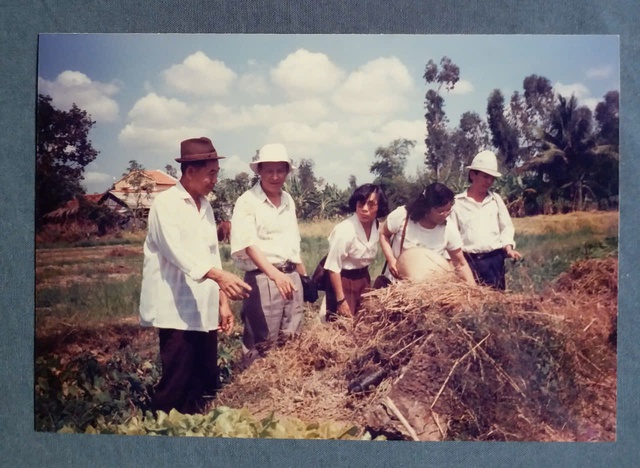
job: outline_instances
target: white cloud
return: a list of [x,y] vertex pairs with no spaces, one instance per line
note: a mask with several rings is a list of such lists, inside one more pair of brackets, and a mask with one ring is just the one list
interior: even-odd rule
[[473,92],[475,88],[471,82],[467,80],[459,80],[455,85],[455,87],[448,94],[455,95],[464,95]]
[[585,97],[590,96],[590,91],[583,83],[564,84],[560,82],[556,82],[554,86],[554,91],[560,94],[564,97],[568,98],[573,95],[580,100]]
[[104,173],[96,172],[85,172],[83,178],[82,184],[87,192],[88,193],[101,193],[107,190],[113,183],[115,178],[110,175]]
[[207,55],[200,51],[198,51],[185,59],[181,64],[177,64],[164,71],[163,74],[167,84],[178,91],[190,94],[202,96],[217,96],[227,94],[237,77],[236,73],[220,61],[210,59]]
[[184,122],[188,119],[192,112],[189,106],[185,103],[176,99],[159,96],[154,93],[150,93],[137,101],[129,112],[128,117],[134,122],[140,122],[147,126],[166,128],[185,123]]
[[266,81],[263,76],[256,74],[249,73],[241,76],[238,82],[238,86],[240,91],[253,97],[258,96],[266,95],[269,89]]
[[587,78],[596,79],[604,79],[608,78],[612,75],[613,69],[611,65],[602,65],[604,66],[589,68],[586,72]]
[[290,54],[270,71],[272,81],[290,95],[298,97],[313,94],[322,94],[334,90],[346,74],[324,54],[310,52],[304,49],[300,49]]
[[51,96],[54,106],[64,110],[70,109],[74,103],[81,109],[87,111],[93,119],[99,122],[113,122],[118,118],[119,106],[112,96],[118,93],[119,87],[113,83],[104,83],[92,80],[86,75],[77,71],[68,70],[59,74],[55,81],[49,81],[38,77],[38,93]]
[[254,174],[253,173],[249,166],[249,162],[244,160],[236,154],[230,155],[232,156],[222,154],[226,158],[219,161],[224,174],[223,173],[224,177],[230,178],[241,172],[247,172],[250,176]]
[[406,103],[406,94],[412,89],[413,81],[409,72],[402,62],[394,57],[389,58],[379,58],[369,62],[350,74],[344,83],[333,96],[333,102],[337,107],[345,112],[356,114],[389,114],[403,108]]
[[134,123],[130,123],[124,127],[118,136],[118,140],[127,150],[138,151],[151,151],[159,153],[164,153],[166,158],[172,161],[179,156],[179,142],[197,135],[207,135],[211,130],[203,127],[179,126],[168,128],[153,128],[140,125]]
[[562,95],[563,97],[568,98],[573,94],[578,100],[578,106],[586,106],[592,110],[594,110],[600,100],[597,98],[592,97],[591,93],[588,87],[581,83],[567,84],[567,85],[557,82],[554,86],[554,91]]
[[317,99],[306,99],[275,105],[266,105],[258,104],[237,109],[220,104],[213,104],[205,107],[200,114],[202,125],[210,125],[222,130],[230,130],[253,127],[264,127],[288,121],[297,121],[311,123],[317,122],[329,115],[329,109],[323,100]]

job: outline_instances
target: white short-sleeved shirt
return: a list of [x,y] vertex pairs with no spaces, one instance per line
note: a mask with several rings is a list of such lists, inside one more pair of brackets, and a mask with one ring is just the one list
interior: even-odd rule
[[[408,220],[404,241],[402,245],[403,251],[411,248],[418,247],[427,248],[448,259],[446,252],[456,250],[462,248],[462,241],[459,232],[453,224],[449,222],[445,224],[439,225],[432,229],[428,229],[413,221]],[[405,206],[401,206],[389,214],[386,220],[386,225],[388,229],[394,236],[392,247],[393,254],[397,258],[400,254],[400,247],[404,223],[407,216],[407,211]],[[385,275],[391,279],[392,276],[386,268]]]
[[328,238],[329,242],[329,249],[325,263],[325,269],[340,273],[342,269],[349,270],[360,269],[368,266],[374,261],[378,251],[379,239],[378,229],[376,220],[373,222],[369,238],[367,239],[364,229],[356,214],[355,214],[336,225]]
[[200,199],[201,207],[199,211],[190,194],[178,183],[155,198],[148,217],[148,231],[144,246],[143,275],[139,310],[142,325],[183,330],[208,331],[218,328],[219,298],[219,287],[217,283],[203,277],[212,267],[221,268],[214,214],[209,202],[204,198]]
[[237,268],[247,272],[258,268],[245,252],[246,248],[253,245],[258,247],[271,264],[280,265],[288,261],[295,263],[301,263],[300,250],[300,236],[293,198],[286,192],[282,191],[281,205],[277,207],[270,201],[258,182],[250,189],[239,197],[235,205],[232,217],[231,240],[231,255]]
[[490,191],[482,202],[478,203],[472,198],[468,196],[466,190],[455,196],[455,201],[450,217],[451,222],[459,229],[462,238],[464,251],[472,253],[483,253],[503,248],[508,245],[515,247],[513,222],[501,197],[495,193]]

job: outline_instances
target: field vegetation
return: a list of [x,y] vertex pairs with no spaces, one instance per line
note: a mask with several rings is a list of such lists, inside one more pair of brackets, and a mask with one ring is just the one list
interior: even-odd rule
[[[36,252],[36,365],[35,411],[36,430],[49,431],[229,436],[250,437],[371,438],[359,421],[310,420],[289,414],[253,414],[235,404],[233,409],[219,406],[208,415],[191,417],[175,414],[155,419],[149,412],[148,390],[159,376],[157,335],[154,330],[141,328],[138,324],[137,313],[141,280],[143,231],[134,234],[106,236],[97,242],[86,238],[75,245],[38,245]],[[544,298],[554,294],[557,278],[577,262],[587,259],[617,258],[618,212],[578,212],[564,215],[538,216],[515,219],[518,248],[525,258],[522,262],[508,263],[507,285],[511,294],[542,294]],[[309,273],[326,252],[328,234],[337,221],[301,222],[303,260]],[[231,336],[221,339],[219,362],[225,384],[230,384],[239,376],[236,365],[240,350],[241,322],[237,316],[237,326]],[[306,306],[307,330],[330,326],[319,322],[320,301]],[[224,268],[236,272],[230,259],[229,245],[220,245]],[[616,427],[609,425],[609,433],[598,433],[599,440],[614,440]],[[371,269],[372,276],[379,274],[383,263],[380,257]],[[613,399],[615,412],[615,390],[605,398]],[[235,302],[232,309],[238,314],[240,303]]]

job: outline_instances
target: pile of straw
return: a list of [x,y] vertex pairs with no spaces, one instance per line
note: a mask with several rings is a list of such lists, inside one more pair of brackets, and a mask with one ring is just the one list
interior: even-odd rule
[[[615,351],[602,332],[608,325],[600,323],[607,314],[582,315],[588,293],[576,289],[560,294],[552,291],[543,296],[514,295],[466,285],[453,276],[429,283],[401,282],[386,289],[373,291],[367,295],[364,308],[354,321],[343,319],[331,324],[309,323],[302,336],[272,350],[241,373],[220,393],[216,403],[236,407],[244,406],[259,415],[275,412],[309,421],[330,420],[355,423],[375,434],[383,434],[390,438],[428,440],[615,440]],[[372,375],[384,376],[363,392],[348,393],[349,384]]]

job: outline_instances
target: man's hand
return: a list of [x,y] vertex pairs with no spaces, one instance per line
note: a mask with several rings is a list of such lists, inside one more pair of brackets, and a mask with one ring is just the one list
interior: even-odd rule
[[289,276],[281,271],[277,270],[270,279],[276,284],[276,286],[284,299],[291,300],[293,297],[293,293],[298,290]]
[[233,314],[227,302],[225,302],[220,304],[219,313],[220,325],[219,329],[225,333],[225,334],[230,335],[234,325],[235,321]]
[[212,268],[206,275],[206,277],[216,282],[219,286],[222,292],[227,295],[230,299],[239,300],[243,299],[249,296],[249,292],[252,288],[235,274],[216,268]]
[[508,258],[510,258],[514,260],[519,260],[523,257],[522,256],[518,251],[514,250],[512,246],[508,244],[505,248],[505,252]]

